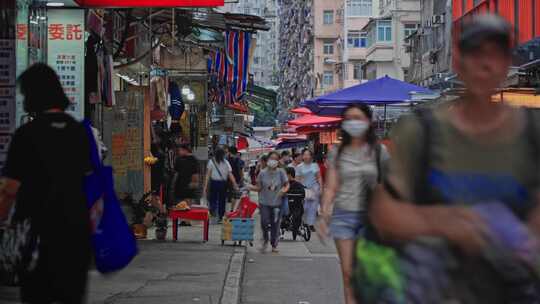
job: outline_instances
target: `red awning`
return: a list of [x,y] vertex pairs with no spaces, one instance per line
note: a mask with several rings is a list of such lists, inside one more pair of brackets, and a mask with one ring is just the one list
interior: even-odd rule
[[75,0],[80,6],[85,7],[115,8],[116,7],[131,7],[135,8],[148,7],[215,7],[224,5],[224,0]]
[[305,107],[299,107],[294,109],[293,109],[289,112],[296,114],[308,115],[312,115],[313,113],[309,108]]
[[313,126],[302,126],[298,128],[297,129],[297,133],[300,134],[307,135],[315,133],[319,133],[324,132],[337,130],[339,126],[335,125],[331,125],[333,126],[328,125],[328,126],[315,127]]
[[293,120],[292,120],[288,122],[289,125],[298,126],[305,126],[322,125],[326,125],[337,124],[342,121],[342,118],[338,117],[326,117],[314,115],[306,115]]
[[237,150],[243,150],[248,148],[249,146],[249,144],[246,137],[240,136],[237,142]]

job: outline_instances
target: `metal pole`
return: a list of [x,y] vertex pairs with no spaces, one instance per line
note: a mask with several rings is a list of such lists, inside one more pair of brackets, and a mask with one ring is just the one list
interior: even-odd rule
[[384,104],[384,116],[383,131],[384,133],[382,134],[386,135],[386,128],[387,112],[387,106],[388,105]]

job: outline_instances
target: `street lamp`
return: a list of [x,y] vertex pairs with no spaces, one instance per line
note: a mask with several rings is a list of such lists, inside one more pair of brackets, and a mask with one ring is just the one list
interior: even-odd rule
[[187,96],[191,91],[188,85],[184,85],[182,88],[182,95],[183,95]]

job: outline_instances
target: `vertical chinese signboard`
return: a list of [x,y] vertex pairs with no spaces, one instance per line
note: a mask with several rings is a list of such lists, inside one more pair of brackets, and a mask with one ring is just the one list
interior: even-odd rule
[[84,118],[84,10],[71,10],[56,9],[54,10],[48,10],[48,62],[57,72],[66,94],[71,103],[67,112],[80,121]]
[[16,62],[15,53],[16,55],[15,43],[16,13],[14,0],[2,0],[0,3],[0,36],[0,169],[4,164],[12,133],[14,129],[15,111],[15,98]]
[[[29,28],[28,24],[29,12],[29,0],[17,0],[16,35],[16,72],[17,78],[24,71],[27,69],[29,63],[28,58],[29,48],[28,50],[29,38]],[[18,127],[22,124],[23,119],[26,114],[23,107],[23,97],[20,92],[16,92],[15,126]]]

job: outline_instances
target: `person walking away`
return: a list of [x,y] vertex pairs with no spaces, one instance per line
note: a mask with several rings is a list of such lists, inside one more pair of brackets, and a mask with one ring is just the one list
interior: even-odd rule
[[63,90],[58,76],[49,66],[40,63],[32,66],[22,73],[18,80],[21,92],[24,96],[24,110],[32,115],[34,119],[16,130],[11,142],[0,185],[0,222],[5,221],[9,210],[15,203],[14,221],[31,220],[33,232],[39,237],[37,266],[31,272],[21,275],[21,300],[25,303],[50,303],[75,304],[84,302],[87,284],[87,275],[91,260],[92,248],[90,242],[90,223],[85,194],[83,190],[84,177],[92,171],[90,156],[90,148],[85,128],[65,112],[70,103]]
[[292,157],[292,162],[287,166],[293,168],[296,170],[299,165],[302,164],[303,159],[302,158],[302,154],[300,153],[294,153]]
[[[442,239],[461,251],[460,270],[456,281],[464,292],[451,294],[459,301],[462,295],[474,295],[475,299],[469,303],[536,303],[539,299],[537,288],[529,288],[526,296],[517,290],[524,283],[537,287],[539,282],[520,282],[516,285],[507,283],[509,272],[496,271],[493,263],[486,265],[488,258],[495,253],[489,244],[486,232],[489,228],[484,219],[475,212],[476,208],[494,203],[507,208],[529,228],[536,237],[540,236],[539,178],[538,127],[539,116],[522,108],[512,108],[503,103],[493,103],[491,97],[506,79],[512,56],[511,48],[513,30],[502,18],[492,15],[480,15],[463,24],[457,46],[459,50],[455,68],[466,89],[465,94],[450,105],[443,105],[421,115],[410,115],[400,120],[392,135],[394,150],[387,182],[376,191],[370,211],[370,217],[380,236],[390,242],[415,240],[420,237],[434,237]],[[524,296],[517,301],[512,295],[516,295]],[[519,227],[505,227],[508,231]]]
[[225,158],[225,151],[219,147],[215,152],[215,156],[208,162],[207,169],[207,173],[203,193],[207,194],[208,187],[210,186],[209,202],[211,215],[217,219],[217,223],[221,223],[225,214],[227,185],[227,180],[229,180],[235,189],[238,190],[238,186],[232,173],[232,169],[229,163]]
[[302,218],[304,213],[303,202],[305,198],[305,187],[295,179],[296,177],[296,171],[291,166],[286,168],[287,177],[289,181],[289,189],[287,193],[288,197],[288,204],[290,212],[292,216],[292,225],[294,233],[298,233],[300,226],[302,222]]
[[[245,164],[240,155],[236,147],[229,147],[229,156],[228,160],[230,164],[232,169],[232,173],[238,186],[241,187],[243,186],[244,172],[244,168]],[[229,199],[231,202],[231,211],[234,211],[236,204],[236,199],[233,191],[229,191]]]
[[280,161],[280,166],[281,168],[285,168],[291,163],[291,159],[290,152],[286,150],[281,153]]
[[317,158],[317,162],[320,171],[323,184],[327,183],[326,182],[327,163],[326,156],[325,154],[321,153]]
[[372,112],[368,105],[353,105],[346,108],[342,115],[344,119],[341,126],[342,144],[330,152],[329,157],[325,190],[322,196],[321,209],[318,225],[318,234],[323,239],[329,236],[333,237],[339,255],[345,294],[346,304],[357,304],[350,282],[352,273],[354,248],[355,241],[363,235],[368,200],[382,174],[378,169],[389,160],[389,155],[384,146],[378,144],[372,123]]
[[[285,170],[290,163],[291,163],[289,151],[286,150],[281,153],[278,167]],[[289,202],[287,197],[283,196],[282,200],[281,213],[281,218],[285,217],[289,215]]]
[[[189,144],[180,144],[178,147],[178,155],[175,160],[174,167],[175,172],[174,181],[174,193],[175,201],[173,202],[173,206],[178,203],[185,201],[191,206],[193,203],[193,199],[195,198],[197,189],[199,185],[199,167],[197,158],[193,156],[191,148]],[[187,222],[182,220],[181,225],[187,226],[191,225]]]
[[313,162],[313,154],[308,148],[302,151],[303,163],[297,167],[297,178],[306,188],[306,196],[304,208],[305,210],[306,222],[314,233],[315,229],[314,225],[316,221],[319,206],[322,181],[319,166]]
[[257,185],[249,188],[259,193],[259,205],[261,220],[261,226],[263,234],[263,244],[261,248],[262,254],[266,251],[269,243],[271,244],[273,253],[277,253],[278,249],[279,235],[281,218],[280,213],[280,208],[282,204],[282,198],[289,188],[289,183],[285,171],[279,167],[279,154],[276,152],[270,152],[268,163],[268,168],[261,171],[257,179]]

